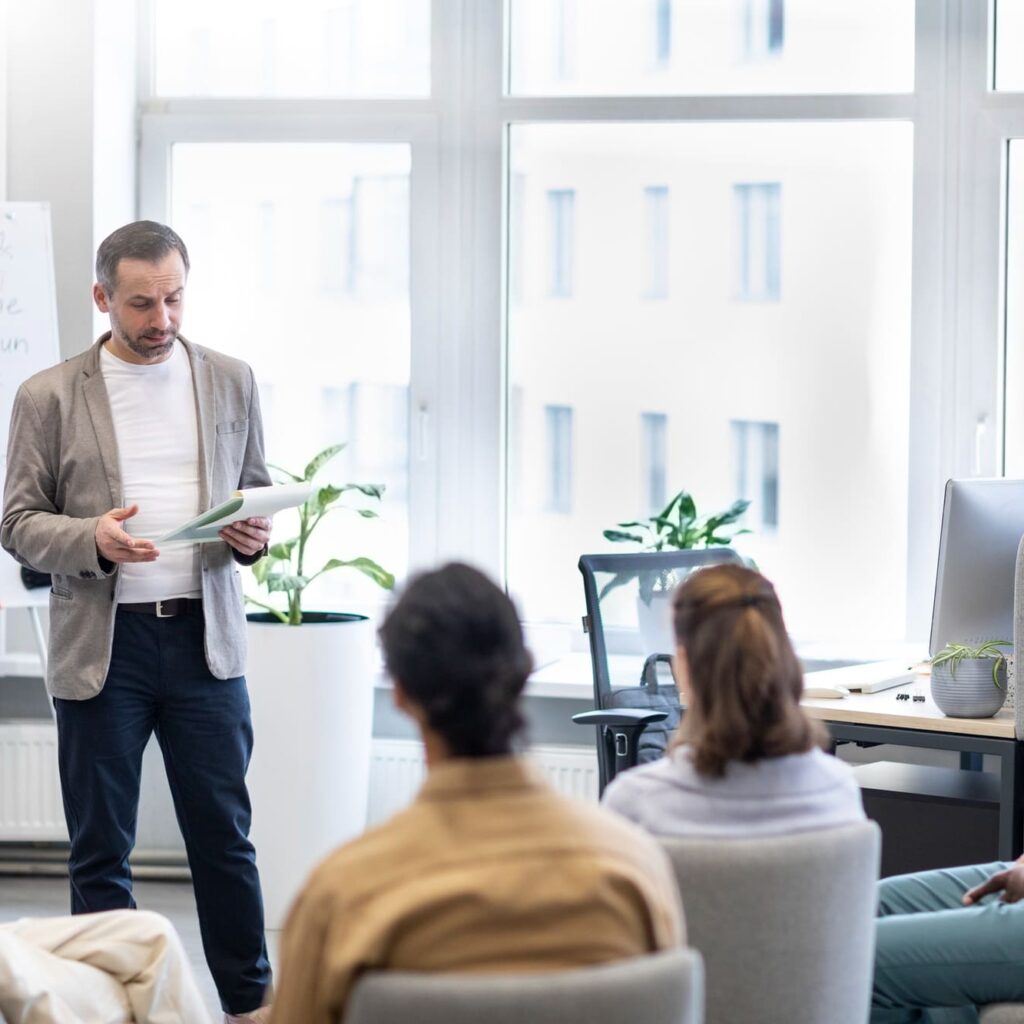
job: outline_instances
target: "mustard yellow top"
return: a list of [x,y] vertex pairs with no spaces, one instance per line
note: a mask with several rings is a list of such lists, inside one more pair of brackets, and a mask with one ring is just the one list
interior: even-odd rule
[[331,854],[314,871],[289,914],[283,934],[272,1024],[336,1024],[358,974],[375,969],[462,973],[535,972],[598,964],[683,944],[684,937],[676,885],[667,858],[651,838],[616,815],[557,795],[517,757],[449,760],[432,769],[414,804],[392,819]]

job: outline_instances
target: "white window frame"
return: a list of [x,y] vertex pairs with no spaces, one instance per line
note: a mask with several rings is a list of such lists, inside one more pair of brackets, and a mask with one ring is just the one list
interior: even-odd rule
[[[1007,139],[1024,135],[1024,95],[990,92],[989,5],[970,0],[916,0],[916,82],[912,93],[875,95],[539,97],[508,97],[504,30],[509,16],[505,0],[434,0],[432,14],[432,95],[425,100],[144,100],[141,121],[140,213],[166,217],[170,148],[176,141],[404,141],[412,145],[411,230],[412,372],[410,386],[410,549],[413,568],[456,555],[501,576],[505,568],[506,419],[508,134],[510,124],[584,121],[723,122],[900,121],[914,126],[909,475],[907,597],[909,635],[927,636],[944,480],[951,476],[996,475],[1002,467],[1002,227]],[[153,95],[143,79],[142,97]]]

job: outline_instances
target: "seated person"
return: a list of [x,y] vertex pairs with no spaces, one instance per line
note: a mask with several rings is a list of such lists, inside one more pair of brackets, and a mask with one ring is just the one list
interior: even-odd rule
[[13,1024],[128,1024],[196,1024],[210,1019],[179,939],[171,923],[159,914],[134,910],[119,910],[54,918],[28,918],[0,925],[0,1019]]
[[455,564],[413,578],[385,620],[379,636],[397,707],[412,718],[424,739],[428,778],[413,805],[332,854],[315,869],[291,910],[283,932],[272,1024],[335,1024],[359,972],[384,969],[457,973],[536,972],[599,964],[679,945],[683,939],[676,888],[668,860],[648,836],[598,807],[571,801],[550,790],[512,750],[523,723],[519,700],[532,666],[513,604],[501,590],[473,568]]
[[837,826],[864,819],[860,792],[850,768],[821,749],[828,739],[824,727],[807,716],[799,705],[803,684],[802,670],[786,632],[780,606],[772,585],[762,575],[736,564],[722,564],[693,572],[675,591],[672,604],[676,649],[672,668],[686,711],[665,757],[616,776],[604,793],[604,805],[657,835],[696,838],[750,838]]
[[887,878],[880,882],[871,1024],[901,1024],[923,1021],[946,1024],[978,1024],[977,1006],[1000,1002],[1024,1002],[1024,902],[1024,856],[1015,862],[943,869]]

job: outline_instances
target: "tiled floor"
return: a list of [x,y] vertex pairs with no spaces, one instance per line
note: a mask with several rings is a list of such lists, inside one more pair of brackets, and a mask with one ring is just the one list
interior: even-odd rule
[[[189,883],[137,880],[135,884],[136,899],[139,906],[165,915],[173,922],[183,941],[201,991],[209,1008],[212,1022],[222,1019],[219,1001],[203,955],[192,889]],[[26,916],[46,916],[67,914],[68,910],[68,884],[66,878],[44,878],[0,875],[0,922]],[[278,933],[270,932],[267,939],[272,963],[276,963]]]

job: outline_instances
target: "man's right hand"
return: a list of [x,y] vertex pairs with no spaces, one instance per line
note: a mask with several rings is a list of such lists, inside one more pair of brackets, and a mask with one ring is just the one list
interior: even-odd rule
[[150,562],[157,559],[159,552],[152,541],[133,537],[124,530],[120,524],[138,513],[138,504],[125,508],[115,508],[100,517],[97,523],[95,537],[98,553],[102,558],[115,563],[138,562]]

